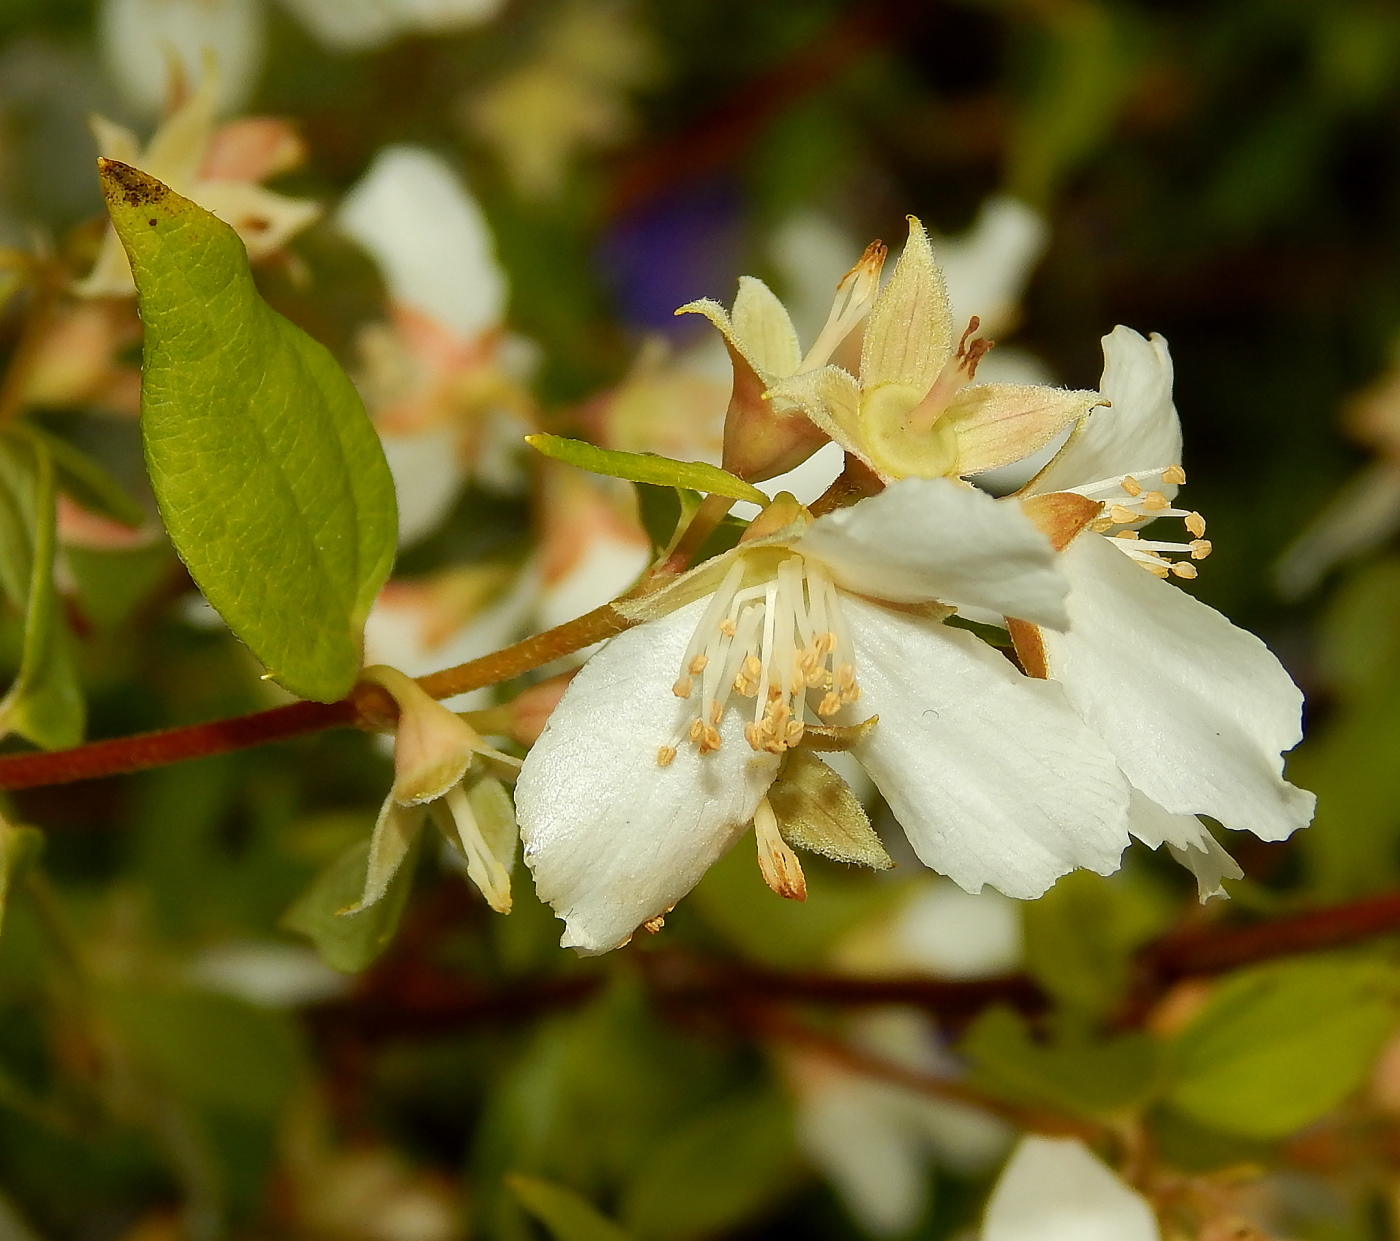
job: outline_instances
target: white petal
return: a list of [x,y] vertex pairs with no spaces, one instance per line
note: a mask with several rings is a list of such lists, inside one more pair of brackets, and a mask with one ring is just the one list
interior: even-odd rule
[[563,945],[603,953],[626,942],[640,924],[674,907],[743,830],[776,772],[775,758],[756,754],[743,739],[740,714],[729,710],[721,725],[722,747],[703,758],[684,742],[670,765],[657,765],[657,748],[672,742],[694,705],[671,694],[687,645],[708,601],[708,597],[612,639],[575,677],[525,761],[517,787],[517,807],[526,859],[535,875],[537,891],[567,924]]
[[1145,1199],[1127,1186],[1076,1138],[1024,1137],[1004,1170],[992,1194],[984,1220],[982,1241],[1161,1241],[1155,1214]]
[[1284,782],[1281,754],[1300,741],[1301,694],[1263,642],[1185,592],[1139,567],[1102,536],[1083,534],[1061,556],[1071,586],[1068,633],[1043,632],[1050,675],[1063,684],[1070,702],[1107,742],[1132,784],[1173,814],[1207,814],[1229,828],[1250,830],[1265,840],[1281,840],[1311,820],[1315,797]]
[[398,538],[400,547],[410,546],[438,528],[451,512],[465,481],[465,470],[458,451],[459,428],[448,424],[405,434],[381,433],[380,439],[394,483],[398,510]]
[[1134,788],[1132,795],[1129,829],[1132,835],[1155,849],[1165,843],[1177,861],[1191,871],[1197,880],[1201,903],[1217,896],[1228,896],[1221,881],[1226,878],[1239,879],[1244,877],[1242,869],[1196,816],[1173,815]]
[[903,1093],[896,1087],[866,1078],[834,1072],[800,1094],[795,1120],[797,1140],[811,1161],[828,1177],[854,1217],[866,1231],[878,1237],[904,1235],[918,1223],[925,1207],[928,1180],[927,1157],[921,1136],[911,1128],[904,1113]]
[[187,82],[197,82],[205,75],[204,54],[212,52],[218,68],[220,111],[235,111],[246,102],[260,72],[264,39],[263,7],[255,0],[105,0],[99,15],[99,30],[104,60],[113,79],[128,104],[147,115],[157,115],[168,101],[172,52]]
[[630,587],[650,562],[650,546],[622,539],[610,531],[600,531],[593,536],[576,560],[560,578],[545,585],[541,592],[537,617],[538,626],[542,629],[552,628],[580,616],[609,601]]
[[502,0],[283,0],[284,5],[295,13],[317,39],[333,51],[361,51],[382,45],[406,31],[440,32],[478,24],[489,20],[500,9]]
[[[1103,339],[1105,363],[1100,392],[1112,404],[1092,410],[1050,464],[1027,488],[1031,494],[1080,488],[1099,481],[1136,472],[1158,470],[1181,462],[1182,446],[1180,424],[1172,400],[1172,364],[1166,341],[1159,334],[1147,339],[1121,324]],[[1171,498],[1176,489],[1168,484],[1156,488]]]
[[1025,203],[1009,196],[995,196],[985,201],[970,231],[953,238],[932,237],[934,255],[941,266],[948,291],[954,325],[960,329],[974,315],[982,319],[981,334],[990,338],[1011,325],[1026,283],[1048,240],[1050,230],[1043,216]]
[[1127,842],[1128,789],[1108,750],[1067,706],[1058,686],[1025,678],[1003,656],[966,632],[848,598],[842,602],[856,652],[856,673],[863,692],[856,707],[861,715],[879,715],[879,723],[854,752],[870,772],[922,861],[974,893],[989,883],[1010,897],[1039,897],[1058,877],[1079,866],[1105,874],[1115,871]]
[[776,376],[789,376],[796,370],[801,358],[799,342],[788,313],[782,303],[761,280],[746,276],[741,278],[731,314],[732,330],[741,350],[760,373]]
[[493,241],[484,215],[451,168],[439,157],[424,149],[408,146],[390,146],[381,151],[363,178],[344,200],[337,217],[341,227],[377,259],[392,297],[428,314],[464,338],[496,325],[502,317],[506,293],[505,279],[495,259]]
[[1020,965],[1024,953],[1020,905],[989,888],[974,896],[950,882],[938,880],[912,897],[898,912],[889,933],[898,961],[945,979],[974,979],[1012,972]]
[[1064,605],[1067,590],[1051,545],[1015,504],[1005,504],[951,479],[906,479],[895,482],[878,495],[820,517],[793,547],[826,563],[839,585],[857,593],[895,602],[937,601],[992,609],[1001,614],[1061,627],[1067,623]]

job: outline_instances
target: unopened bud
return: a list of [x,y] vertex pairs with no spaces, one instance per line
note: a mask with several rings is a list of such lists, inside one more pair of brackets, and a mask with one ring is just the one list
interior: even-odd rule
[[394,748],[395,778],[390,798],[399,805],[418,805],[440,797],[462,778],[477,752],[487,749],[478,733],[459,717],[425,692],[417,683],[396,669],[378,664],[363,671],[361,679],[380,685],[393,697],[399,709]]

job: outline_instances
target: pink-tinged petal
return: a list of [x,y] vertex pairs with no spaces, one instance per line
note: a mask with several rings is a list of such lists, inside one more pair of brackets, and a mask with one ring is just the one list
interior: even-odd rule
[[849,598],[842,603],[856,652],[856,674],[863,693],[852,711],[880,717],[876,726],[854,751],[882,791],[922,861],[973,893],[988,884],[1010,896],[1027,899],[1041,895],[1058,877],[1078,867],[1111,874],[1127,844],[1128,788],[1108,748],[1074,715],[1058,686],[1024,677],[1003,656],[967,632]]
[[[1093,410],[1043,471],[1025,489],[1032,494],[1075,489],[1138,472],[1160,470],[1182,461],[1182,443],[1180,425],[1172,399],[1173,368],[1166,341],[1159,334],[1147,339],[1121,324],[1103,339],[1105,362],[1100,395],[1111,404]],[[1153,485],[1170,499],[1176,493],[1172,484]]]
[[826,563],[840,587],[869,597],[903,603],[935,601],[991,609],[998,614],[1037,619],[1038,623],[1062,627],[1067,623],[1064,605],[1067,589],[1050,542],[1015,504],[1006,504],[951,479],[903,479],[877,495],[820,517],[793,547]]
[[942,420],[955,435],[958,474],[974,474],[1008,465],[1037,451],[1102,400],[1098,392],[1070,390],[1047,386],[1000,383],[985,383],[962,388],[952,399]]
[[926,231],[910,216],[908,240],[890,278],[873,306],[866,327],[861,356],[861,385],[866,391],[886,384],[898,384],[926,391],[933,385],[952,351],[954,332],[943,277],[934,260]]
[[740,278],[738,291],[730,314],[733,336],[744,354],[760,372],[775,376],[790,376],[797,368],[802,356],[797,335],[784,305],[761,280],[746,276]]
[[304,157],[305,147],[295,128],[287,121],[272,117],[246,117],[223,124],[214,134],[205,151],[198,175],[203,180],[228,180],[257,182],[299,166]]
[[1133,785],[1172,814],[1207,814],[1229,828],[1249,830],[1266,840],[1281,840],[1310,821],[1316,798],[1284,781],[1281,755],[1301,740],[1301,693],[1263,642],[1179,588],[1143,570],[1103,537],[1085,533],[1062,552],[1062,565],[1071,585],[1067,633],[1043,632],[1048,673],[1062,683],[1073,707],[1104,738]]
[[590,954],[607,951],[626,942],[641,924],[673,908],[744,829],[776,773],[776,758],[755,753],[743,739],[740,713],[728,710],[720,726],[720,750],[702,757],[682,740],[671,763],[658,765],[657,749],[674,741],[694,706],[671,693],[688,643],[708,603],[707,598],[613,638],[578,672],[525,761],[517,787],[516,802],[526,860],[534,874],[537,891],[567,925],[562,944]]
[[1143,1197],[1127,1186],[1077,1139],[1025,1136],[1001,1175],[988,1203],[981,1241],[1160,1241],[1160,1230],[1151,1207]]

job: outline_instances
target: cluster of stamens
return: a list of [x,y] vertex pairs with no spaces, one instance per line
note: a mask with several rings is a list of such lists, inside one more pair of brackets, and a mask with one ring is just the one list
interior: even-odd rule
[[720,748],[722,716],[733,695],[754,700],[752,719],[744,726],[744,736],[754,750],[779,755],[799,742],[812,716],[826,721],[860,697],[849,639],[833,582],[821,564],[793,554],[779,564],[775,577],[743,589],[744,562],[736,560],[708,605],[687,649],[673,692],[679,698],[694,701],[696,709],[675,738],[658,749],[657,762],[664,767],[674,759],[679,745],[688,740],[702,756]]
[[1091,498],[1102,499],[1106,506],[1102,515],[1092,523],[1091,529],[1099,533],[1109,533],[1116,526],[1129,526],[1160,517],[1181,518],[1192,539],[1185,542],[1143,540],[1136,529],[1119,529],[1112,534],[1121,550],[1137,563],[1158,577],[1196,578],[1197,570],[1193,562],[1203,560],[1211,554],[1212,544],[1204,536],[1206,524],[1200,513],[1174,507],[1161,490],[1149,489],[1144,480],[1160,479],[1160,484],[1179,486],[1185,482],[1185,471],[1177,464],[1157,473],[1131,474],[1103,486],[1083,489]]

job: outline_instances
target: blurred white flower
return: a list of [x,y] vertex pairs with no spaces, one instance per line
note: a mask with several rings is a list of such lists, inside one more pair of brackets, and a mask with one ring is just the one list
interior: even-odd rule
[[1161,1241],[1161,1233],[1151,1206],[1142,1196],[1127,1186],[1077,1139],[1030,1136],[1023,1138],[1001,1175],[988,1203],[980,1241]]
[[486,23],[502,8],[504,0],[282,0],[283,5],[296,16],[321,43],[332,51],[351,52],[370,50],[407,34],[443,34]]
[[251,96],[261,71],[265,34],[262,0],[103,0],[98,16],[100,45],[109,73],[127,103],[137,111],[153,117],[169,105],[173,95],[204,77],[210,57],[218,69],[217,110],[226,113],[241,109]]
[[[784,1052],[782,1061],[795,1102],[797,1140],[813,1164],[830,1180],[854,1218],[874,1236],[899,1236],[916,1226],[926,1206],[930,1163],[936,1162],[965,1174],[982,1172],[1002,1156],[1010,1142],[1010,1131],[1003,1121],[968,1106],[943,1100],[857,1070],[822,1052],[805,1049]],[[898,1068],[933,1077],[952,1071],[938,1050],[933,1027],[923,1014],[892,1008],[874,1011],[847,1024],[847,1037],[854,1046]]]
[[272,941],[245,940],[220,942],[201,951],[187,970],[192,983],[235,996],[257,1005],[274,1008],[291,1007],[332,998],[349,990],[350,979],[325,965],[311,948]]
[[965,233],[953,237],[933,235],[929,238],[937,261],[943,272],[954,322],[962,324],[975,315],[981,320],[981,331],[994,338],[1015,328],[1024,289],[1049,240],[1049,226],[1040,214],[1020,200],[1000,194],[985,200],[972,227]]
[[410,545],[442,523],[468,476],[503,489],[517,481],[510,468],[533,411],[521,374],[531,359],[501,328],[507,296],[506,277],[495,260],[493,239],[481,209],[446,162],[426,149],[393,145],[382,150],[336,214],[337,224],[374,257],[388,286],[388,320],[361,331],[359,386],[382,439],[398,495],[400,544]]

